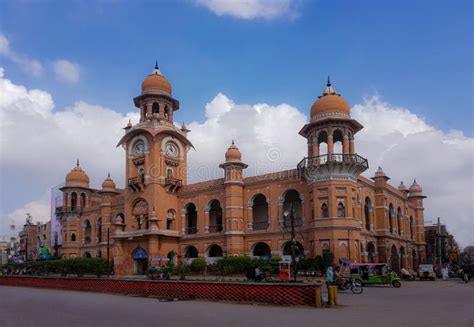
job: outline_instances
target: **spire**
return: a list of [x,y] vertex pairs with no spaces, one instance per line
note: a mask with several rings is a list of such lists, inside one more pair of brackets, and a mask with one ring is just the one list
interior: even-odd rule
[[159,69],[158,62],[156,59],[155,67],[153,68],[158,69]]
[[110,172],[108,172],[108,176],[106,177],[110,178]]
[[232,145],[235,145],[235,143],[233,139],[232,141]]
[[77,161],[76,166],[79,167],[79,159],[77,159]]
[[155,63],[154,70],[153,68],[152,75],[162,75],[161,71],[160,70],[158,65],[158,61],[156,59]]
[[323,95],[321,96],[330,95],[337,95],[336,91],[332,85],[331,80],[330,82],[330,77],[328,74],[327,83],[323,91]]

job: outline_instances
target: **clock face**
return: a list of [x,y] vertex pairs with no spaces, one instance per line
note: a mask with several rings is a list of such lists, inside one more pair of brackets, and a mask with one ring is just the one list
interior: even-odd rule
[[134,150],[136,155],[141,155],[143,154],[145,150],[145,146],[143,142],[137,142],[135,145]]
[[178,151],[176,146],[175,145],[171,143],[167,143],[165,149],[167,155],[169,156],[176,157],[178,155]]

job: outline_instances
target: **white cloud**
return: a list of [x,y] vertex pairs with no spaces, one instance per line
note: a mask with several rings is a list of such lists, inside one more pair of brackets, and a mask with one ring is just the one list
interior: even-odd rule
[[27,73],[31,74],[36,77],[41,75],[44,69],[42,64],[38,60],[30,58],[22,54],[17,53],[11,49],[9,41],[4,34],[0,33],[0,55],[2,55],[9,59],[18,65],[21,69]]
[[[110,109],[85,103],[80,101],[61,111],[53,111],[54,103],[50,93],[38,90],[28,90],[5,79],[0,68],[0,128],[2,136],[0,140],[0,167],[8,169],[19,175],[28,173],[35,182],[41,184],[44,189],[63,180],[66,173],[72,168],[77,157],[81,158],[81,165],[91,177],[91,185],[98,188],[109,170],[119,186],[123,186],[124,158],[123,150],[114,148],[123,133],[122,129],[130,117],[134,123],[138,121],[137,112],[121,114]],[[368,158],[371,168],[366,175],[370,177],[378,165],[382,166],[396,187],[402,179],[408,187],[414,178],[422,185],[427,198],[425,204],[427,220],[434,220],[439,216],[462,244],[474,243],[472,232],[474,138],[464,136],[460,131],[443,132],[430,125],[407,109],[393,106],[374,96],[366,99],[352,108],[352,116],[366,127],[356,136],[356,149],[359,154]],[[224,154],[233,138],[243,154],[242,160],[248,164],[247,175],[294,168],[306,152],[306,141],[297,133],[308,119],[303,112],[288,104],[274,106],[262,103],[250,105],[236,103],[220,93],[206,105],[206,119],[203,123],[193,122],[188,125],[192,132],[188,135],[196,148],[189,153],[190,179],[194,181],[223,176],[218,164],[224,162]],[[10,213],[7,217],[13,214],[23,221],[25,210],[33,211],[37,207],[44,211],[50,205],[48,200],[29,202],[23,210]],[[4,223],[0,223],[0,235],[9,223],[4,224],[9,218],[4,218]],[[23,142],[19,148],[19,141],[33,132],[34,136]],[[25,189],[29,185],[16,185]],[[39,217],[48,213],[37,213]]]
[[297,1],[291,0],[195,0],[195,3],[205,7],[217,15],[220,16],[226,15],[248,20],[257,18],[272,19],[284,16],[288,17],[291,19],[296,18],[299,14],[297,10]]
[[68,82],[74,83],[79,81],[80,75],[80,70],[79,65],[73,63],[66,60],[58,60],[53,63],[53,68],[56,75],[59,79]]

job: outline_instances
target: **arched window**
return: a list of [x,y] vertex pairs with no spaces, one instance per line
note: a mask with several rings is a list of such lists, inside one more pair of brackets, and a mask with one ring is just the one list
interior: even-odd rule
[[414,239],[414,223],[413,218],[414,217],[410,216],[410,238],[413,239]]
[[397,217],[398,233],[400,235],[402,235],[402,211],[400,207],[398,207],[397,212]]
[[189,203],[186,207],[186,233],[189,234],[196,234],[197,232],[197,212],[196,207],[193,203]]
[[84,242],[87,244],[91,242],[92,228],[92,226],[89,220],[85,220],[84,225]]
[[[304,249],[301,243],[295,241],[294,248],[296,257],[304,257]],[[287,242],[286,242],[283,248],[283,255],[287,256],[291,256],[292,254],[292,250],[291,241]]]
[[223,214],[220,202],[218,200],[214,200],[210,202],[209,211],[209,232],[220,232],[223,230],[222,221]]
[[175,216],[175,211],[173,209],[169,209],[167,213],[166,229],[169,230],[173,229],[174,222]]
[[340,129],[336,129],[333,134],[334,149],[333,153],[336,154],[332,159],[335,161],[342,161],[343,159],[342,152],[343,154],[343,133]]
[[373,242],[368,242],[367,245],[367,251],[368,261],[369,263],[373,263],[374,261],[376,251],[375,250],[375,246]]
[[148,215],[145,215],[144,218],[145,229],[149,229],[150,225],[149,227],[149,219]]
[[286,191],[284,198],[284,206],[283,204],[284,212],[284,225],[287,227],[291,226],[291,209],[293,210],[294,224],[296,226],[302,226],[302,201],[299,192],[293,189]]
[[271,257],[271,250],[269,246],[266,243],[262,242],[258,242],[258,243],[254,245],[253,252],[253,256],[256,256],[265,259],[270,259]]
[[198,256],[198,252],[197,248],[193,246],[190,246],[186,249],[185,254],[185,258],[197,258]]
[[329,209],[327,204],[325,203],[324,202],[321,206],[321,214],[322,218],[328,218],[329,216],[329,212],[328,208]]
[[253,223],[252,225],[254,230],[264,230],[268,228],[268,205],[266,197],[262,194],[259,194],[254,197],[252,207]]
[[371,210],[372,204],[371,206],[371,201],[369,197],[366,197],[365,202],[364,208],[365,226],[368,231],[372,230],[371,229],[370,216]]
[[71,211],[75,211],[77,207],[77,193],[73,192],[71,194]]
[[223,257],[223,251],[221,247],[215,244],[211,246],[208,251],[208,257],[214,258],[217,257]]
[[71,242],[76,242],[76,237],[75,233],[72,233],[71,236]]
[[164,112],[164,117],[165,119],[169,119],[169,109],[168,105],[165,105]]
[[341,202],[339,202],[337,208],[337,213],[338,217],[345,217],[345,207],[343,203]]
[[98,243],[102,242],[102,220],[100,217],[97,221],[96,225],[97,241]]
[[[326,155],[328,152],[328,148],[327,144],[328,140],[328,135],[326,131],[320,131],[317,138],[318,145],[318,149],[319,155]],[[320,160],[323,160],[323,158],[320,158]]]
[[81,193],[80,198],[80,204],[81,208],[85,208],[86,206],[86,197],[85,193]]
[[394,214],[393,210],[393,206],[390,202],[389,207],[389,214],[388,212],[389,218],[388,216],[389,223],[389,227],[390,233],[392,233],[394,232],[393,223],[393,214]]
[[159,106],[158,102],[154,102],[152,106],[152,114],[159,114]]
[[133,207],[132,212],[133,215],[135,219],[135,221],[137,225],[137,229],[141,229],[143,224],[146,224],[148,220],[148,205],[146,201],[142,199],[138,199],[140,200],[137,200]]

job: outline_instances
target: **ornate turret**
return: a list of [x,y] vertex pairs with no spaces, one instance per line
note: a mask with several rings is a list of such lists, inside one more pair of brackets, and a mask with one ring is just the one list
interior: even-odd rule
[[414,179],[413,184],[410,186],[409,191],[409,197],[412,198],[416,197],[425,198],[425,197],[422,193],[422,188],[416,181],[416,179]]
[[225,177],[226,181],[242,181],[242,174],[243,170],[249,166],[241,161],[241,152],[235,144],[233,140],[232,143],[226,152],[225,157],[226,161],[218,166],[225,170]]
[[[319,181],[337,179],[349,179],[356,182],[357,176],[369,167],[366,159],[356,154],[355,149],[354,135],[363,127],[355,120],[351,119],[350,114],[350,107],[348,102],[341,95],[337,93],[328,76],[328,80],[322,94],[314,103],[311,108],[311,121],[303,127],[299,134],[308,139],[308,157],[304,158],[298,165],[298,169],[303,170],[308,180],[313,181]],[[321,144],[326,144],[325,151],[321,148]],[[339,143],[341,148],[336,148]]]
[[110,174],[109,172],[107,177],[102,184],[102,188],[101,192],[104,193],[104,192],[113,193],[118,193],[116,189],[116,185],[115,183],[110,176]]

